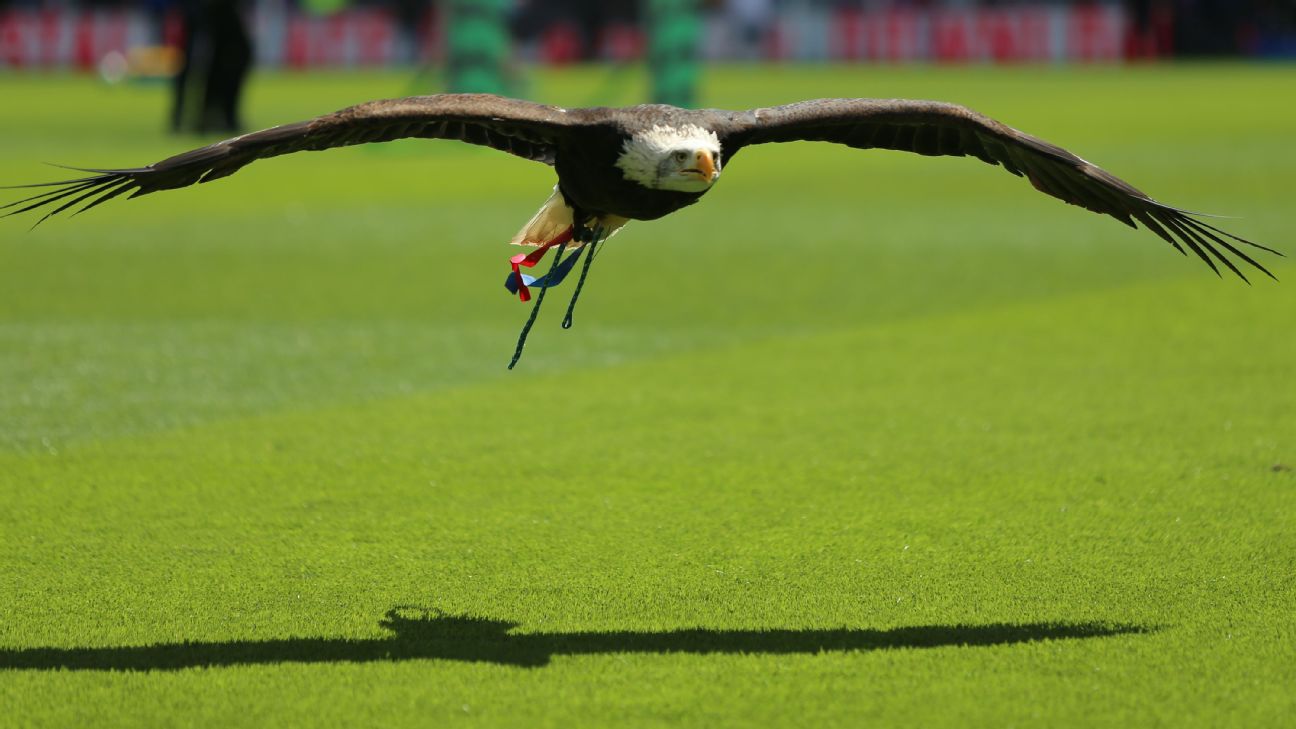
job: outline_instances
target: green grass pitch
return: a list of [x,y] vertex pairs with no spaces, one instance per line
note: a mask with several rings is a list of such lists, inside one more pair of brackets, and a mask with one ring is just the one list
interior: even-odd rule
[[[113,204],[27,232],[29,217],[0,221],[0,724],[11,726],[610,726],[1281,726],[1296,712],[1296,267],[1266,256],[1282,282],[1221,280],[1152,236],[1039,195],[1021,180],[976,162],[792,144],[744,151],[702,203],[657,223],[631,224],[599,256],[569,332],[558,327],[570,284],[554,292],[517,371],[504,370],[526,310],[503,291],[510,237],[549,193],[549,168],[448,142],[417,142],[277,158],[210,185]],[[1168,203],[1238,216],[1229,230],[1296,254],[1296,75],[1290,66],[1201,66],[1112,69],[712,69],[704,102],[737,108],[822,96],[909,96],[959,101],[1078,152]],[[44,161],[96,167],[148,163],[192,144],[162,134],[166,90],[65,77],[0,75],[0,172],[9,185],[59,177]],[[372,98],[410,93],[408,75],[257,75],[249,91],[249,124],[269,127]],[[635,103],[644,80],[586,68],[535,77],[531,97],[564,104]]]

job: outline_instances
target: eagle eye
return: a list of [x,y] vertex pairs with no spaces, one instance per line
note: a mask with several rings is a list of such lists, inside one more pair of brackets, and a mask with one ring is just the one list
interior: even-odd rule
[[688,158],[688,152],[683,150],[675,151],[673,155],[676,161],[681,162],[685,162]]

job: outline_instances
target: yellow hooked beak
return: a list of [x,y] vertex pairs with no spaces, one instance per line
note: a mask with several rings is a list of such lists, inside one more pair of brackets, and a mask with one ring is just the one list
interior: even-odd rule
[[707,150],[703,149],[697,151],[695,157],[695,167],[683,171],[695,173],[704,181],[711,181],[716,175],[715,165],[713,155]]

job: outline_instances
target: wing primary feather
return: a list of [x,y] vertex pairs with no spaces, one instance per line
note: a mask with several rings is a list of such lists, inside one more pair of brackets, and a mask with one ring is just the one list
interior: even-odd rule
[[1170,216],[1160,221],[1167,227],[1179,234],[1180,239],[1191,248],[1195,254],[1209,266],[1218,276],[1222,277],[1222,274],[1214,262],[1197,243],[1192,236],[1186,233]]
[[83,194],[78,196],[47,213],[33,224],[30,230],[34,229],[50,217],[66,210],[93,196],[98,194],[106,188],[114,188],[125,184],[130,181],[127,177],[119,180],[110,181],[104,185],[95,187],[91,189]]
[[[114,187],[103,188],[108,191],[73,213],[71,217],[75,217],[132,189],[130,184],[125,184]],[[129,183],[129,180],[124,181]]]
[[1207,230],[1201,222],[1184,216],[1180,222],[1198,233],[1207,237],[1276,281],[1278,280],[1276,276],[1264,266],[1224,239]]
[[1281,257],[1285,257],[1285,255],[1279,251],[1240,237],[1222,230],[1205,222],[1198,220],[1197,223],[1219,234],[1241,243],[1272,253]]
[[1232,261],[1225,256],[1213,245],[1196,231],[1185,224],[1183,218],[1176,218],[1173,223],[1181,230],[1184,235],[1189,235],[1203,248],[1224,264],[1236,275],[1249,285],[1251,283],[1247,277],[1238,269]]
[[150,167],[109,169],[87,168],[70,166],[56,163],[51,163],[47,162],[43,164],[53,167],[75,171],[88,172],[111,175],[128,174],[145,172],[149,171]]
[[[86,189],[98,186],[103,183],[95,181],[81,184],[68,188],[58,190],[52,195],[41,195],[36,198],[29,198],[22,200],[14,204],[20,204],[30,202],[32,203],[17,210],[5,214],[5,217],[15,215],[36,209],[61,199],[78,193]],[[30,201],[42,198],[34,202]]]
[[1221,219],[1234,220],[1239,219],[1239,216],[1231,216],[1194,211],[1184,209],[1169,205],[1149,198],[1149,201],[1158,207],[1185,215],[1215,219]]
[[81,178],[73,180],[64,180],[41,183],[34,183],[19,185],[8,185],[0,186],[0,189],[18,189],[61,186],[97,180],[102,179],[103,175],[96,175],[92,177]]
[[1132,213],[1136,219],[1144,225],[1149,230],[1173,246],[1177,251],[1186,256],[1188,254],[1181,245],[1158,223],[1145,211],[1136,211]]
[[1237,276],[1250,286],[1250,279],[1240,271],[1235,264],[1216,247],[1206,240],[1196,231],[1186,226],[1180,221],[1175,222],[1184,230],[1185,234],[1190,235],[1207,251],[1224,264]]
[[[47,197],[58,195],[61,193],[66,193],[71,187],[64,186],[59,189],[41,193],[23,198],[19,200],[0,206],[0,210],[6,209]],[[103,178],[95,178],[89,182],[83,181],[72,183],[73,187],[80,189],[100,182]]]

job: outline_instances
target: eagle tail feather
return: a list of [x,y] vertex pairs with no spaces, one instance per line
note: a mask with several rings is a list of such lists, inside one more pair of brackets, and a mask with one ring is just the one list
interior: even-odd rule
[[[565,233],[575,225],[573,208],[569,206],[556,185],[554,191],[545,203],[520,231],[512,239],[510,244],[533,247],[544,246]],[[587,221],[585,225],[593,229],[601,229],[602,240],[609,238],[627,223],[630,219],[610,214],[604,214]],[[580,249],[587,241],[583,239],[578,240],[579,236],[573,236],[564,246],[565,250]]]
[[[544,204],[530,220],[513,238],[510,244],[536,247],[553,240],[574,224],[574,211],[566,202],[556,185],[554,191]],[[578,248],[581,244],[573,240],[567,244],[566,248]]]

